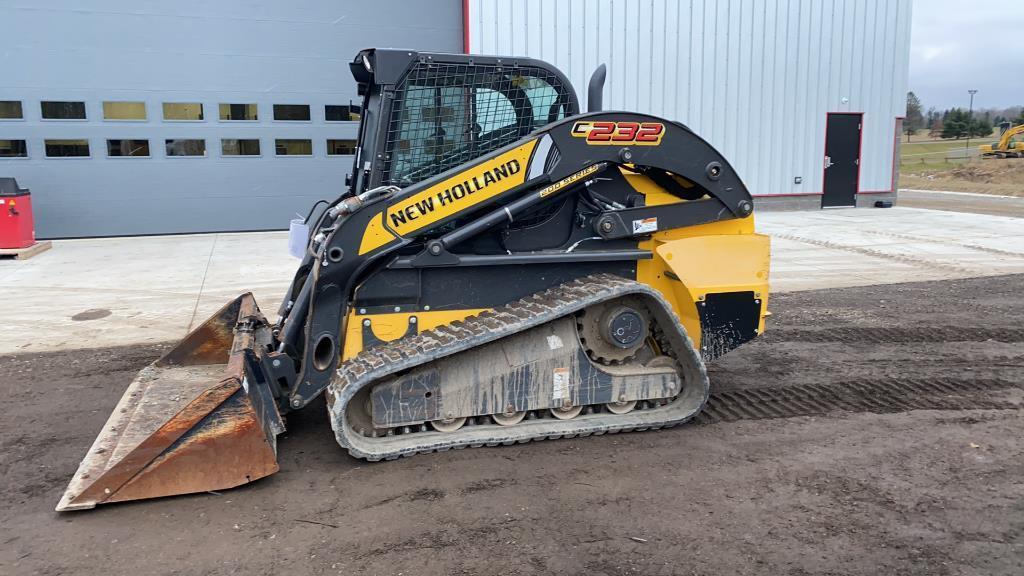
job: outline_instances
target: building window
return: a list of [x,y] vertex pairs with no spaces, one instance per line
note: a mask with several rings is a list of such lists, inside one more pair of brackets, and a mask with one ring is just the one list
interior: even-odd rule
[[206,145],[205,140],[199,139],[165,139],[166,156],[171,157],[201,157],[206,155]]
[[87,139],[59,139],[49,140],[44,140],[45,148],[45,153],[47,157],[55,158],[64,157],[90,157],[89,143]]
[[204,118],[202,103],[163,103],[163,116],[164,120],[181,121],[202,121]]
[[223,121],[258,121],[257,104],[241,104],[221,103],[219,106],[219,118]]
[[311,117],[309,105],[284,104],[275,104],[273,107],[274,120],[283,121],[310,121]]
[[327,154],[330,156],[338,156],[342,155],[346,156],[355,154],[356,141],[352,139],[327,139]]
[[260,156],[260,139],[222,139],[222,156]]
[[0,120],[23,119],[23,110],[21,101],[0,101]]
[[72,101],[42,101],[41,106],[42,118],[47,119],[70,120],[84,120],[87,118],[85,104],[84,102]]
[[0,158],[23,158],[27,157],[27,146],[25,140],[0,140]]
[[361,106],[348,104],[350,105],[325,105],[325,120],[329,122],[358,121],[361,119]]
[[276,139],[275,146],[276,155],[281,156],[312,156],[312,141],[307,139]]
[[143,121],[147,119],[145,102],[131,102],[103,101],[103,112],[105,120],[128,120]]
[[149,140],[120,139],[107,139],[107,151],[109,157],[150,157]]

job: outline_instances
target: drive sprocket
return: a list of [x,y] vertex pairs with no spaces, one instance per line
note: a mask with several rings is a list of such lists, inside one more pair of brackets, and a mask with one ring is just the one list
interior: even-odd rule
[[632,360],[646,343],[649,335],[649,311],[639,299],[627,298],[614,302],[604,302],[581,311],[576,318],[579,337],[588,355],[593,361],[606,365],[620,364]]

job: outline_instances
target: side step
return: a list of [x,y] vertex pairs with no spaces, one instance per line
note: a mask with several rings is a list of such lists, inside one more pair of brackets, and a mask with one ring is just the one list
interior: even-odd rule
[[251,376],[246,364],[255,347],[269,337],[269,329],[250,293],[233,300],[181,341],[175,348],[141,371],[131,383],[73,477],[56,510],[63,511],[93,508],[98,504],[207,491],[238,486],[276,472],[276,435],[285,429],[267,384]]

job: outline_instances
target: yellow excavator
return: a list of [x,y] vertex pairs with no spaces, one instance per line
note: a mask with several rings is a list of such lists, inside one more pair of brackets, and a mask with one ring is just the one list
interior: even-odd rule
[[[1000,139],[994,143],[981,145],[979,148],[982,156],[994,158],[1024,157],[1024,124],[1011,127],[1009,122],[1001,124],[1002,131]],[[1018,136],[1022,139],[1019,141],[1015,140]]]
[[727,159],[683,124],[643,114],[600,110],[604,66],[590,79],[590,112],[581,113],[574,88],[557,68],[532,59],[373,49],[360,52],[349,66],[363,98],[357,151],[346,191],[311,220],[303,259],[273,321],[264,316],[249,293],[232,301],[135,377],[87,454],[56,508],[60,511],[91,508],[99,504],[231,488],[278,471],[276,436],[284,430],[286,417],[324,394],[336,441],[354,457],[374,461],[444,450],[667,428],[684,423],[701,411],[710,390],[705,364],[764,332],[768,297],[769,238],[754,232],[753,198]]

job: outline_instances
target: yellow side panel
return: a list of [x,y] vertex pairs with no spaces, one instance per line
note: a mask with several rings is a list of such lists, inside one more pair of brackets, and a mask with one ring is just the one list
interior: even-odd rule
[[409,317],[416,316],[417,333],[477,315],[487,309],[465,309],[463,310],[425,311],[406,313],[394,313],[371,315],[356,315],[353,311],[349,314],[346,324],[346,330],[342,360],[347,360],[355,356],[363,350],[363,321],[368,319],[371,323],[371,328],[375,337],[388,343],[405,335],[409,325]]
[[[759,325],[759,333],[764,331],[764,318],[767,314],[768,286],[770,254],[770,238],[755,233],[755,221],[752,215],[747,217],[660,231],[639,244],[640,248],[654,251],[655,258],[638,261],[637,280],[659,290],[673,307],[687,332],[698,346],[701,340],[701,330],[697,304],[710,292],[754,291],[761,299],[761,319]],[[664,190],[646,176],[623,170],[626,180],[635,189],[645,195],[645,203],[650,206],[676,203],[684,201]]]
[[371,219],[366,228],[361,242],[358,254],[362,255],[387,244],[395,239],[395,236],[384,227],[382,214],[377,214]]
[[[699,348],[701,340],[701,327],[694,300],[688,293],[679,290],[681,284],[668,276],[669,266],[655,253],[653,259],[637,261],[637,280],[658,290],[669,303],[679,317],[685,331]],[[651,240],[639,243],[640,248],[652,250],[656,242]]]
[[757,234],[744,235],[696,237],[669,241],[657,247],[656,251],[682,283],[699,296],[712,292],[729,292],[750,289],[761,286],[767,289],[770,262],[769,255],[770,240],[768,236]]
[[654,260],[641,261],[637,278],[658,288],[674,307],[685,328],[695,343],[701,342],[700,321],[696,303],[702,301],[708,293],[751,291],[761,300],[761,315],[757,333],[763,333],[768,301],[770,260],[770,238],[764,235],[752,234],[714,235],[677,239],[656,243]]

